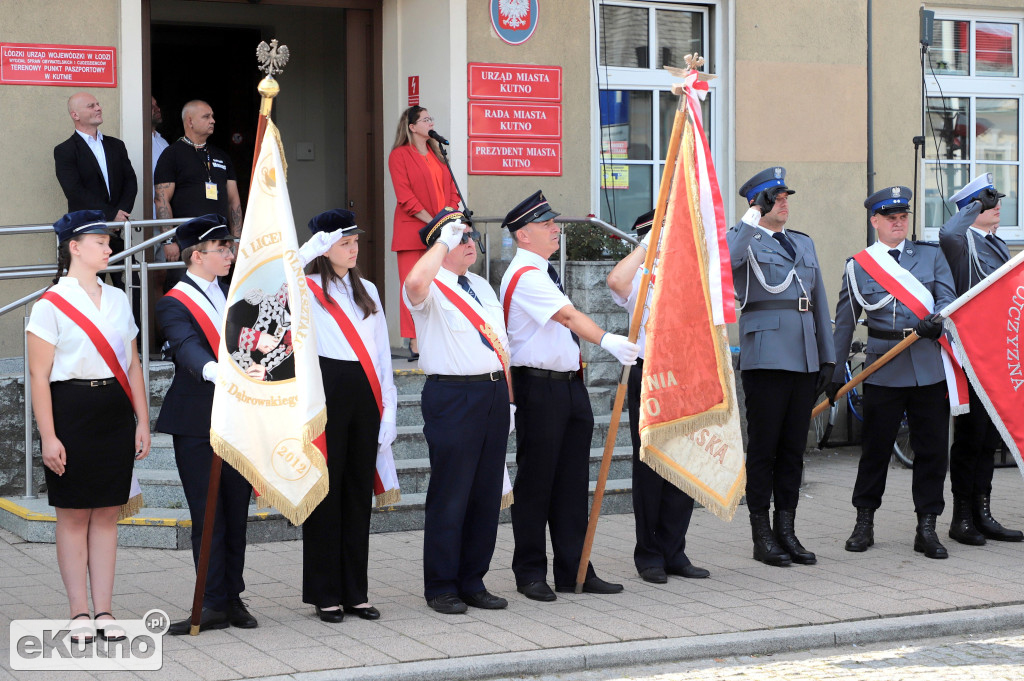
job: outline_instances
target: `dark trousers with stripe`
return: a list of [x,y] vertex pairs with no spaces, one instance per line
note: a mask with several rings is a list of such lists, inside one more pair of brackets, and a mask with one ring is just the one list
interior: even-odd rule
[[967,496],[991,493],[995,452],[1001,443],[1001,436],[971,384],[969,388],[970,409],[968,413],[954,417],[953,441],[950,452],[950,463],[949,468],[952,491],[955,496]]
[[681,569],[691,563],[685,553],[686,537],[695,501],[684,492],[666,480],[640,459],[639,454],[640,448],[639,421],[643,360],[638,358],[636,366],[631,367],[628,383],[627,398],[630,429],[633,450],[632,469],[632,496],[637,539],[634,554],[634,561],[638,571],[652,567]]
[[[204,597],[204,607],[223,611],[228,602],[245,590],[243,577],[248,511],[253,488],[238,471],[225,462],[222,466]],[[173,442],[177,467],[189,508],[192,524],[191,538],[194,561],[198,568],[201,541],[204,527],[211,461],[214,454],[209,437],[174,435]]]
[[369,532],[380,416],[374,395],[359,361],[341,361],[320,357],[320,363],[326,399],[327,423],[326,428],[327,466],[330,484],[328,493],[303,524],[303,602],[322,607],[341,605],[355,606],[367,602]]
[[[515,500],[511,512],[515,545],[512,567],[519,586],[547,579],[546,527],[550,531],[553,554],[553,575],[556,586],[570,587],[574,585],[588,523],[589,462],[594,419],[586,386],[579,378],[569,381],[538,377],[515,372],[517,456],[517,472],[514,488]],[[594,574],[592,566],[588,566],[588,577]]]
[[747,478],[746,495],[749,512],[761,512],[769,510],[773,494],[776,510],[795,510],[799,500],[799,489],[814,397],[817,372],[810,373],[760,369],[741,371],[741,378],[744,389],[748,439],[746,465]]
[[424,422],[423,431],[428,444],[431,470],[425,508],[423,561],[424,567],[424,596],[428,600],[445,593],[469,595],[485,590],[483,579],[488,570],[495,546],[509,425],[509,396],[506,382],[442,382],[428,379],[424,386],[421,405]]
[[854,507],[876,509],[880,507],[885,488],[888,467],[904,411],[907,415],[910,432],[910,445],[914,452],[914,464],[912,480],[912,493],[916,514],[941,514],[944,508],[943,489],[947,467],[949,406],[945,381],[926,386],[892,387],[864,383],[864,423],[862,441],[862,452],[852,499]]

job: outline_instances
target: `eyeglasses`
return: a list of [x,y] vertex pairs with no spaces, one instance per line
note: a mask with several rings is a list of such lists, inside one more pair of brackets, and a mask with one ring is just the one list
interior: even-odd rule
[[229,254],[234,255],[234,249],[232,248],[222,247],[217,249],[204,250],[198,251],[201,253],[216,253],[223,257],[227,258]]
[[417,123],[425,122],[428,123],[433,123],[434,119],[431,117],[423,117],[418,120]]

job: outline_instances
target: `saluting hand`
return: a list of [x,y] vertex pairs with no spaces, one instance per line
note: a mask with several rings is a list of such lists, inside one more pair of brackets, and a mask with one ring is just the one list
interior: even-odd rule
[[55,437],[50,438],[44,438],[41,443],[42,462],[45,466],[59,476],[63,475],[65,471],[66,459],[66,451],[60,440]]
[[135,445],[136,451],[135,460],[139,461],[146,458],[150,452],[151,442],[151,435],[148,422],[140,421],[137,424],[135,438]]

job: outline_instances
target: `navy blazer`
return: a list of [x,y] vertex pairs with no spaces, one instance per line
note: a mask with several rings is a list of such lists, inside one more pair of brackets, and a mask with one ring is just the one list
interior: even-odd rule
[[[939,234],[939,242],[953,275],[957,296],[961,295],[985,278],[1009,260],[1010,254],[1005,242],[996,235],[994,244],[982,236],[969,229],[981,212],[981,205],[976,202],[972,202],[952,216],[941,228]],[[973,240],[977,258],[976,263],[970,255],[968,239]]]
[[137,179],[124,143],[115,137],[104,135],[102,140],[110,188],[109,193],[96,157],[76,130],[71,137],[55,147],[53,151],[57,179],[68,201],[68,212],[83,210],[102,210],[107,221],[113,221],[119,209],[128,213],[132,211],[138,190]]
[[[165,295],[157,302],[156,309],[157,322],[169,344],[175,367],[174,379],[165,396],[156,427],[157,431],[177,435],[209,437],[214,390],[214,384],[203,379],[203,368],[209,361],[217,361],[216,349],[210,347],[198,321],[182,302]],[[183,275],[181,282],[194,287],[205,295],[190,277]],[[228,283],[222,279],[218,281],[226,295],[228,288]]]

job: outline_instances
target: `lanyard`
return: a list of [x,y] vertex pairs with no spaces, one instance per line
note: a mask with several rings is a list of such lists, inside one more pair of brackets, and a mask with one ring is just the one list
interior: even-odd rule
[[205,153],[205,160],[204,162],[200,156],[200,162],[205,166],[208,182],[212,182],[212,158],[207,144],[204,143],[202,146],[198,146],[188,138],[183,135],[180,139],[196,150],[197,154],[201,154]]

